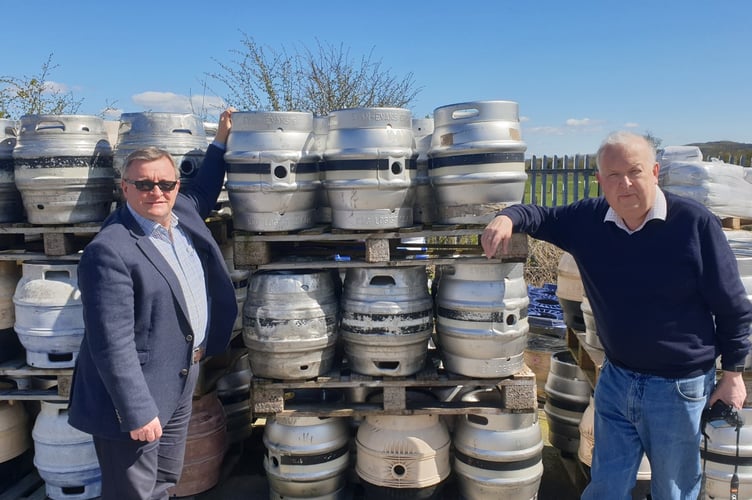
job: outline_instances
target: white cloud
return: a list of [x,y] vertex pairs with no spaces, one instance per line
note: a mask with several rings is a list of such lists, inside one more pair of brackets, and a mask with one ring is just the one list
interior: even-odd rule
[[150,111],[164,112],[187,113],[192,112],[190,101],[188,97],[170,92],[147,91],[139,94],[133,95],[131,99],[138,106]]
[[525,122],[530,121],[530,118],[526,116],[520,116],[519,120],[521,123]]
[[187,96],[168,92],[148,91],[131,96],[133,103],[145,110],[159,112],[186,113],[194,113],[202,115],[214,115],[218,116],[222,110],[226,108],[226,104],[221,98],[214,96],[199,95]]
[[588,118],[576,119],[578,118],[571,118],[567,119],[565,123],[567,127],[576,127],[581,128],[592,127],[596,127],[601,125],[605,122],[601,120],[596,120]]
[[58,82],[48,80],[44,82],[44,91],[49,93],[56,94],[63,94],[67,93],[72,89],[65,84]]
[[558,136],[560,135],[564,135],[565,131],[561,127],[549,126],[540,126],[534,127],[525,128],[523,132],[541,135],[554,135]]
[[625,129],[626,128],[639,128],[639,124],[635,122],[628,122],[624,124]]

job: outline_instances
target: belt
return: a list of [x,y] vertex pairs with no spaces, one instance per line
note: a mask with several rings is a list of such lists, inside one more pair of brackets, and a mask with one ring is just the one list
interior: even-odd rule
[[203,347],[198,347],[193,349],[192,354],[191,363],[194,364],[199,363],[204,356],[205,352],[205,351]]

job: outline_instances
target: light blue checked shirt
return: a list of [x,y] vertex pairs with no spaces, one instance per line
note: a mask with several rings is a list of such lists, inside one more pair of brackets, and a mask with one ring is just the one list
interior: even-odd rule
[[129,210],[145,233],[168,263],[178,279],[188,308],[189,319],[194,335],[194,347],[198,347],[204,340],[208,323],[208,306],[204,271],[199,257],[194,248],[189,236],[180,228],[178,217],[172,212],[170,227],[173,236],[171,240],[169,231],[158,223],[142,217],[127,204]]

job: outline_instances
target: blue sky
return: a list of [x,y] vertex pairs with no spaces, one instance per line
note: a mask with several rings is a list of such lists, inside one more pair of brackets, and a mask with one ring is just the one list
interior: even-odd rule
[[[259,44],[278,48],[313,47],[317,40],[347,47],[356,58],[372,52],[397,77],[411,72],[421,90],[410,109],[415,117],[425,117],[442,105],[481,100],[518,101],[527,155],[593,153],[606,133],[626,128],[660,138],[664,146],[718,140],[752,142],[752,27],[752,3],[748,0],[627,0],[404,1],[282,1],[226,0],[219,2],[132,0],[126,2],[37,0],[33,2],[2,2],[0,76],[35,76],[51,52],[53,56],[52,81],[84,101],[78,113],[96,115],[111,103],[122,112],[156,111],[187,112],[189,96],[211,99],[222,98],[222,86],[205,75],[221,71],[218,62],[232,63],[246,33]],[[221,95],[206,95],[201,82],[206,81]]]

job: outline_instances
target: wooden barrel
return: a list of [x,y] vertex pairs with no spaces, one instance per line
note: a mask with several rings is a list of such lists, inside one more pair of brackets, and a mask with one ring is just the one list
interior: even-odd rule
[[211,392],[193,401],[192,415],[189,423],[184,462],[181,477],[176,486],[170,489],[170,495],[179,497],[188,496],[203,492],[218,484],[221,467],[227,447],[227,437],[224,411],[222,405],[215,392]]

